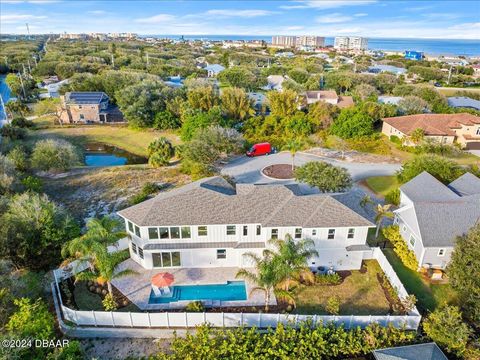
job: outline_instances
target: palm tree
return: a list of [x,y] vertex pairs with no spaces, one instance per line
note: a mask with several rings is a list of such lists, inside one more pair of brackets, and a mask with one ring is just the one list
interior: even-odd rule
[[277,297],[293,300],[292,296],[287,291],[275,288],[281,280],[277,270],[277,265],[274,260],[274,253],[269,251],[264,251],[263,258],[253,253],[247,253],[243,255],[254,263],[255,271],[251,271],[243,268],[238,271],[235,278],[244,278],[257,285],[251,290],[251,293],[258,291],[263,291],[265,295],[265,311],[269,312],[269,305],[272,291]]
[[381,228],[382,223],[385,218],[393,218],[394,214],[390,210],[390,209],[392,205],[390,204],[386,204],[384,205],[378,204],[376,209],[374,210],[376,211],[375,222],[377,225],[376,233],[374,238],[378,238],[380,228]]
[[121,271],[117,271],[117,267],[120,263],[129,258],[129,253],[126,251],[121,251],[109,253],[106,248],[100,253],[96,254],[95,270],[93,271],[89,270],[82,272],[76,274],[76,281],[89,280],[96,281],[101,284],[106,283],[110,295],[113,296],[113,291],[111,283],[112,280],[117,278],[124,277],[129,275],[136,274],[136,272],[130,269],[126,269]]
[[297,139],[293,139],[295,140],[290,140],[285,146],[286,149],[290,151],[292,158],[292,173],[294,170],[294,161],[296,153],[303,148],[303,143]]
[[365,209],[366,208],[368,204],[373,204],[373,200],[371,198],[368,194],[365,194],[360,201],[360,206]]
[[277,268],[277,272],[281,280],[280,287],[284,288],[284,290],[288,292],[291,284],[292,285],[298,284],[301,278],[313,280],[313,275],[308,266],[307,260],[314,256],[318,256],[318,252],[314,248],[314,242],[310,239],[305,239],[293,240],[291,236],[287,234],[285,240],[275,239],[271,239],[269,242],[274,245],[277,251],[272,255]]

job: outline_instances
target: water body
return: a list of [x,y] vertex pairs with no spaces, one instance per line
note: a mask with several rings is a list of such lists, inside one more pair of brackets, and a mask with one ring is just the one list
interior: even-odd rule
[[[2,98],[4,104],[6,104],[10,98],[10,90],[5,81],[6,77],[6,75],[0,75],[0,95]],[[2,101],[0,101],[0,121],[2,120],[6,120],[5,112],[2,106]]]
[[[453,55],[476,56],[480,56],[480,40],[444,39],[414,39],[392,38],[369,38],[368,48],[372,50],[401,51],[410,50],[423,52],[427,54],[438,55]],[[194,40],[198,39],[215,41],[230,40],[263,40],[269,43],[271,42],[271,36],[223,35],[187,35],[183,37],[187,40]],[[143,35],[140,37],[150,37],[174,39],[179,39],[182,35]],[[325,37],[325,45],[334,45],[334,37]]]
[[116,166],[136,164],[143,164],[147,162],[147,159],[143,157],[135,155],[126,151],[110,145],[101,143],[89,143],[85,145],[85,165],[90,167],[111,166]]

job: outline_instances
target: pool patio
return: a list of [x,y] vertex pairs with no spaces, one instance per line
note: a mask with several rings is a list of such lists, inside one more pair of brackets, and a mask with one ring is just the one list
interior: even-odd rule
[[[219,284],[242,279],[234,279],[239,267],[203,268],[179,268],[173,269],[171,268],[148,270],[144,268],[131,259],[127,259],[118,266],[118,271],[129,269],[134,270],[137,274],[132,275],[113,280],[112,284],[142,310],[157,310],[180,309],[185,307],[192,300],[186,301],[179,301],[167,303],[149,304],[149,300],[151,289],[151,277],[161,272],[168,272],[174,275],[175,280],[173,285],[196,285]],[[250,295],[250,290],[256,286],[245,279],[247,296],[247,300],[235,301],[224,301],[216,300],[202,301],[205,306],[220,307],[247,306],[264,306],[264,294],[260,291],[256,291]],[[276,299],[272,294],[270,302],[270,305],[276,305]]]

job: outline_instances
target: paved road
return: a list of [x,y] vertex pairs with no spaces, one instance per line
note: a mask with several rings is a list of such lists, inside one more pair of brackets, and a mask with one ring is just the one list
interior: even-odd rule
[[[233,177],[239,183],[268,183],[277,181],[266,178],[260,174],[261,169],[268,165],[284,163],[291,164],[292,159],[290,152],[283,152],[272,155],[250,158],[243,156],[231,161],[222,169],[221,173]],[[322,160],[330,163],[334,165],[346,168],[350,173],[354,181],[356,181],[373,176],[379,176],[392,175],[400,168],[400,164],[388,164],[352,163],[323,158],[309,154],[302,153],[298,153],[295,157],[295,164],[298,166],[310,161],[317,161]]]

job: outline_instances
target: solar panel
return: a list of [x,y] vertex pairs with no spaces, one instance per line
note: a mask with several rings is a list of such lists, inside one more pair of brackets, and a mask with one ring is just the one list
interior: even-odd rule
[[104,97],[108,97],[102,92],[72,92],[68,94],[68,102],[72,102],[78,104],[99,104]]

